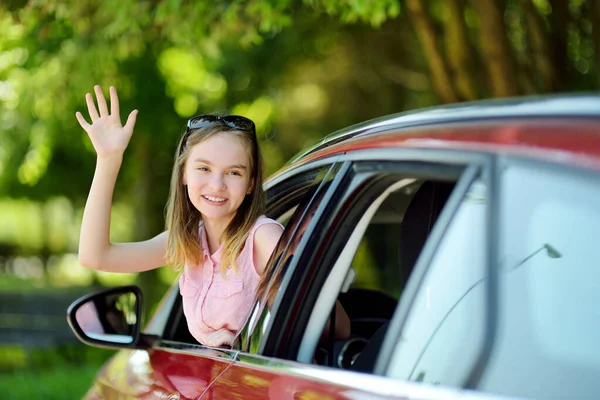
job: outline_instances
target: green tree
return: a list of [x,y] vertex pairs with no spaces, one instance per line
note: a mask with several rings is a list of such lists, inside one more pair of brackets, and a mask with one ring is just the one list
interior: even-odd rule
[[[137,107],[141,112],[116,189],[115,202],[129,205],[134,216],[129,240],[144,239],[163,230],[163,215],[174,148],[186,118],[196,113],[228,110],[255,118],[269,173],[274,171],[299,150],[334,130],[369,118],[435,104],[525,94],[600,89],[600,2],[596,0],[356,0],[350,1],[328,0],[258,0],[219,2],[112,0],[63,1],[8,0],[0,6],[0,190],[14,198],[25,198],[41,202],[60,196],[68,197],[77,211],[83,206],[94,168],[93,148],[73,117],[76,110],[85,111],[83,96],[94,84],[118,86],[124,114]],[[157,284],[157,274],[152,272],[139,277],[150,286]],[[46,254],[53,249],[44,244]]]

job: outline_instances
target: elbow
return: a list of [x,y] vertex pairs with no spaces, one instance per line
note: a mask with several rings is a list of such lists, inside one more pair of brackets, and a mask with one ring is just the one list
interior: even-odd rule
[[94,270],[101,271],[102,269],[102,264],[99,260],[98,257],[93,257],[83,252],[79,252],[78,255],[78,261],[80,265],[86,268]]

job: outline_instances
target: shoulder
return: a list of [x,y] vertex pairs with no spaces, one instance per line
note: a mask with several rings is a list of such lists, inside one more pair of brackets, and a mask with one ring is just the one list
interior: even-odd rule
[[254,237],[254,241],[255,245],[260,245],[260,243],[265,242],[278,241],[282,234],[284,229],[282,225],[274,221],[274,223],[266,223],[261,225],[256,229]]
[[262,216],[257,222],[254,234],[253,242],[254,254],[254,259],[257,272],[262,273],[262,272],[282,235],[284,230],[283,226],[276,221]]
[[254,245],[256,250],[268,250],[272,251],[283,233],[284,228],[280,223],[272,219],[262,216],[257,221],[254,228]]
[[253,229],[255,229],[261,226],[266,225],[275,225],[280,226],[283,230],[283,226],[277,221],[264,215],[260,215],[256,220],[254,224]]

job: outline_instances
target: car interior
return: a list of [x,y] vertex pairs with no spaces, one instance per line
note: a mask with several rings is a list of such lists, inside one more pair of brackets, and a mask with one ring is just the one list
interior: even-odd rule
[[[351,336],[346,340],[334,343],[327,348],[319,347],[314,356],[319,364],[361,372],[372,373],[389,324],[404,288],[420,253],[440,214],[454,188],[454,182],[429,181],[416,181],[390,194],[379,207],[370,222],[352,261],[352,268],[357,272],[354,282],[345,293],[340,293],[338,299],[351,319]],[[328,354],[333,351],[333,358]]]

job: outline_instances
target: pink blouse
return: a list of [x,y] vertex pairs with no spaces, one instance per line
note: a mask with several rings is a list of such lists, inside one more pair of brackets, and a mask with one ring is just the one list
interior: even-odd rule
[[254,236],[257,229],[262,225],[272,223],[280,225],[277,221],[261,216],[257,220],[250,232],[243,249],[236,262],[237,274],[231,266],[227,267],[227,272],[223,275],[220,269],[220,263],[223,244],[213,255],[209,253],[206,234],[202,225],[200,229],[200,240],[203,251],[203,256],[201,264],[193,266],[185,265],[184,270],[179,279],[180,291],[183,301],[183,308],[190,333],[202,344],[206,334],[225,328],[235,334],[241,329],[250,313],[254,304],[255,296],[260,277],[254,264],[253,250]]

